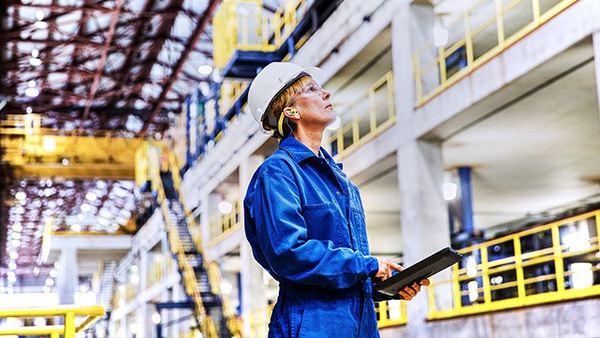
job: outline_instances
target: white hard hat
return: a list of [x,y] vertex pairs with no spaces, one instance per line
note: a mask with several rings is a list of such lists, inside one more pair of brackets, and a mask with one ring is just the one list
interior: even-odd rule
[[312,67],[304,68],[296,64],[288,62],[272,62],[260,71],[251,84],[248,94],[248,105],[253,116],[263,130],[263,121],[268,117],[270,126],[277,126],[277,121],[275,116],[268,111],[269,106],[275,97],[296,80],[305,74],[310,75],[319,84],[323,76],[323,71],[317,67]]

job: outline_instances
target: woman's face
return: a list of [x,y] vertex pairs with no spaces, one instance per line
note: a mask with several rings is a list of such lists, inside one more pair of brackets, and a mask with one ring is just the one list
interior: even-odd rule
[[337,119],[333,111],[333,107],[329,101],[331,94],[330,92],[322,88],[311,78],[294,96],[292,106],[294,108],[300,113],[300,123],[305,126],[313,126],[326,127]]

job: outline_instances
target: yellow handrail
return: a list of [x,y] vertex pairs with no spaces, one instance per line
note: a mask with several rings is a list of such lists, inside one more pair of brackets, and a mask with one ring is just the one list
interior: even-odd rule
[[395,123],[393,71],[390,71],[379,79],[359,98],[346,107],[334,107],[341,119],[341,125],[330,138],[328,144],[329,144],[331,153],[339,159],[345,156],[376,136],[391,126]]
[[[194,300],[195,310],[199,320],[202,334],[207,337],[216,337],[218,334],[211,316],[206,314],[194,270],[187,262],[185,251],[178,232],[178,225],[173,223],[171,218],[169,201],[166,197],[158,167],[162,164],[162,170],[169,170],[172,178],[175,190],[179,193],[182,179],[177,158],[174,153],[159,143],[149,141],[147,147],[152,147],[152,144],[159,149],[163,156],[149,152],[147,153],[154,156],[155,161],[147,160],[147,171],[152,183],[153,190],[158,192],[158,200],[164,217],[165,227],[169,234],[169,245],[173,254],[177,256],[178,265],[182,276],[185,292]],[[209,276],[214,278],[211,282],[211,292],[220,296],[223,301],[223,314],[227,319],[231,333],[236,337],[243,337],[242,330],[229,308],[220,290],[220,283],[215,283],[214,279],[219,280],[220,276],[215,277],[213,274],[221,272],[211,267],[202,254],[202,240],[199,233],[195,231],[197,227],[193,216],[185,206],[184,201],[181,197],[179,201],[187,221],[188,229],[193,236],[194,246],[203,257],[202,262],[205,270],[209,271]]]
[[417,107],[422,105],[521,39],[579,0],[563,0],[553,5],[546,4],[538,0],[496,0],[492,2],[481,0],[465,13],[462,17],[448,25],[449,39],[448,47],[434,45],[433,39],[427,42],[413,54],[413,67],[417,98],[416,103]]
[[261,0],[224,0],[213,18],[213,57],[216,68],[223,69],[231,59],[236,50],[271,52],[277,50],[290,35],[306,12],[308,0],[285,0],[282,6],[273,13],[265,9]]
[[[407,319],[406,302],[398,300],[392,300],[390,301],[384,301],[376,303],[375,306],[377,317],[378,328],[384,328],[407,324]],[[249,312],[248,320],[250,329],[250,337],[266,337],[268,332],[268,324],[274,305],[266,306],[268,307],[255,309]]]
[[[451,279],[432,283],[428,289],[430,293],[430,308],[429,319],[438,319],[514,308],[523,306],[562,301],[600,295],[600,285],[593,277],[600,269],[596,263],[600,257],[600,249],[598,238],[600,231],[600,209],[488,241],[460,250],[465,257],[461,265],[454,265]],[[446,308],[438,308],[435,296],[447,293],[450,288],[454,298]]]
[[210,233],[211,237],[208,246],[213,246],[225,239],[228,235],[232,233],[236,230],[241,226],[241,219],[243,216],[243,210],[240,202],[235,201],[233,208],[231,212],[227,214],[223,214],[219,212],[212,214],[210,218]]
[[[64,325],[53,325],[30,327],[24,327],[9,329],[0,329],[0,336],[15,335],[25,336],[32,335],[49,335],[53,338],[58,338],[61,334],[65,337],[74,337],[76,333],[86,330],[103,317],[105,312],[104,307],[97,305],[87,306],[59,305],[59,306],[48,308],[26,308],[0,309],[0,318],[25,318],[48,317],[62,316],[64,319]],[[79,316],[87,316],[80,324],[75,324],[75,319]]]
[[391,300],[387,301],[379,302],[375,304],[377,315],[378,328],[382,328],[396,326],[406,324],[408,319],[406,311],[406,302],[398,300]]

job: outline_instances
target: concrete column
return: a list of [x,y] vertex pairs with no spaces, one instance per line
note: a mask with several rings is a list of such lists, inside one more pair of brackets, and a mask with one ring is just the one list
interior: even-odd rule
[[78,276],[79,278],[77,255],[77,248],[71,246],[67,246],[62,248],[59,259],[59,272],[57,280],[57,286],[59,297],[59,304],[74,304],[74,295],[78,290]]
[[200,221],[202,241],[203,246],[202,250],[206,255],[207,251],[208,245],[211,239],[210,232],[210,220],[211,214],[210,205],[210,194],[205,192],[204,189],[198,192],[199,195],[202,195],[199,198],[200,203],[198,207],[200,210]]
[[596,84],[596,88],[599,104],[600,102],[600,31],[597,31],[592,34],[594,60],[595,64]]
[[144,247],[139,250],[138,272],[139,276],[139,282],[138,289],[142,292],[146,290],[147,282],[147,273],[149,265],[148,264],[148,249]]
[[[395,91],[396,113],[398,120],[411,118],[416,101],[416,93],[415,82],[413,74],[413,54],[415,50],[432,38],[433,33],[434,17],[433,8],[428,5],[410,5],[408,3],[400,8],[392,20],[392,49]],[[435,58],[435,54],[430,57]],[[437,79],[433,81],[437,83]]]
[[125,338],[129,335],[127,335],[129,322],[128,321],[128,316],[126,315],[120,319],[120,326],[116,333],[119,338]]
[[[152,337],[155,333],[155,329],[152,320],[152,316],[155,306],[144,301],[136,312],[136,321],[138,330],[137,337]],[[139,252],[140,255],[138,272],[140,277],[139,286],[139,294],[143,295],[146,291],[146,286],[148,285],[147,276],[148,269],[152,262],[149,262],[149,253],[148,248],[142,247]]]
[[[414,140],[400,147],[397,157],[401,206],[401,226],[404,261],[405,267],[412,264],[443,247],[450,245],[450,235],[448,225],[448,219],[447,206],[442,194],[443,174],[442,152],[440,144]],[[416,330],[429,313],[428,297],[427,292],[424,292],[408,303],[407,308],[409,321],[407,327]],[[436,309],[447,309],[452,300],[451,290],[448,285],[447,289],[435,288],[435,295]],[[446,270],[430,279],[433,281],[438,280],[446,280],[450,278],[450,270]]]
[[[401,211],[401,225],[403,260],[405,267],[412,264],[443,247],[450,245],[447,205],[442,193],[443,176],[444,168],[440,143],[421,141],[407,137],[408,142],[398,145],[397,156]],[[412,135],[415,129],[415,115],[416,91],[412,65],[413,52],[431,38],[434,20],[433,8],[428,5],[407,4],[399,9],[392,21],[392,48],[395,89],[395,101],[397,116],[396,128],[399,134]],[[407,303],[408,319],[407,328],[412,336],[420,336],[419,328],[429,313],[428,294],[426,291]],[[435,288],[436,308],[447,309],[452,300],[450,286],[446,289]],[[449,270],[435,276],[440,279],[450,279]]]
[[[267,290],[263,282],[263,270],[254,259],[251,248],[247,241],[243,241],[240,245],[240,257],[241,265],[240,290],[241,314],[244,318],[248,318],[251,310],[263,308],[267,306],[265,302]],[[260,164],[264,161],[264,157],[255,155],[242,162],[239,169],[240,175],[240,187],[242,198],[245,194],[249,182],[253,174]],[[249,333],[249,322],[244,320],[244,332]],[[244,221],[242,218],[242,225]]]

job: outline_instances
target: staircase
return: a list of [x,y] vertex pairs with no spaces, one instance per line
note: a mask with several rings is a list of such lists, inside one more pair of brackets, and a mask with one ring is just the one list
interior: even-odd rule
[[98,290],[96,292],[96,303],[103,306],[105,310],[105,315],[91,328],[93,337],[103,338],[108,336],[108,325],[112,308],[112,303],[115,287],[115,274],[117,266],[117,261],[104,261],[103,264],[99,282]]
[[220,272],[216,263],[205,262],[204,256],[201,250],[201,245],[196,243],[190,231],[190,226],[195,227],[193,218],[187,216],[184,207],[180,201],[178,191],[178,184],[181,180],[178,170],[171,165],[171,170],[160,173],[160,180],[158,186],[158,202],[160,203],[168,234],[171,251],[178,263],[178,269],[181,275],[188,300],[193,306],[194,317],[197,323],[197,327],[204,337],[242,337],[241,329],[229,311],[227,304],[220,293]]

